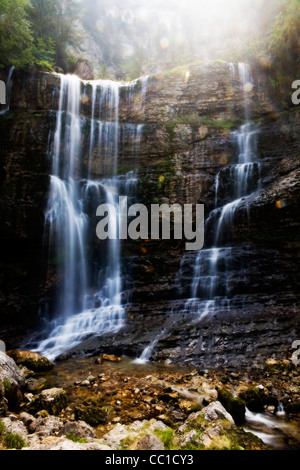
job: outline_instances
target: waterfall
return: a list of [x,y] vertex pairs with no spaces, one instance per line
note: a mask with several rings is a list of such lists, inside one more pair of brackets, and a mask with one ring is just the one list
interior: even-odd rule
[[[231,289],[229,273],[232,267],[232,247],[227,245],[231,242],[231,234],[237,210],[242,202],[246,201],[248,196],[259,189],[260,173],[260,165],[257,159],[256,139],[257,133],[256,125],[249,122],[248,100],[247,93],[254,87],[250,69],[247,64],[239,64],[238,68],[241,87],[244,97],[244,110],[246,122],[237,131],[232,133],[232,139],[234,146],[237,162],[230,166],[223,169],[216,175],[215,184],[215,208],[208,216],[204,230],[213,232],[212,247],[207,247],[199,252],[194,265],[192,282],[190,292],[190,297],[185,303],[184,312],[196,314],[201,318],[214,313],[217,309],[230,309],[230,295]],[[231,77],[235,70],[234,66],[230,63],[229,70]],[[182,274],[186,261],[183,261],[181,268]],[[224,195],[230,199],[224,204]]]
[[136,364],[141,364],[141,365],[145,364],[150,361],[151,356],[154,349],[157,344],[161,338],[165,333],[165,332],[164,328],[161,333],[145,348],[139,358],[137,358],[132,362]]
[[[110,81],[100,80],[84,83],[78,77],[71,75],[60,75],[60,96],[53,141],[52,162],[52,171],[47,209],[45,216],[45,245],[48,250],[48,260],[57,265],[61,281],[61,286],[55,306],[54,319],[47,324],[46,338],[38,343],[36,350],[53,360],[62,353],[71,349],[89,337],[118,331],[124,326],[125,314],[121,301],[122,288],[121,275],[121,251],[118,236],[100,243],[100,247],[96,248],[95,233],[95,218],[97,206],[104,203],[113,205],[116,209],[117,219],[111,216],[110,224],[117,236],[117,221],[121,209],[118,205],[120,195],[134,198],[138,179],[135,170],[118,176],[118,162],[120,146],[130,142],[134,158],[138,157],[142,132],[142,125],[119,123],[120,90],[124,88],[128,99],[133,100],[133,85]],[[90,89],[90,117],[84,117],[82,110]],[[93,176],[98,173],[111,175],[103,178]],[[141,86],[141,95],[146,91]],[[94,251],[98,252],[95,258]]]
[[12,78],[15,67],[13,65],[9,70],[6,85],[6,91],[5,89],[6,96],[6,100],[5,107],[4,109],[0,111],[0,115],[2,115],[8,112],[10,108],[11,91],[13,82]]

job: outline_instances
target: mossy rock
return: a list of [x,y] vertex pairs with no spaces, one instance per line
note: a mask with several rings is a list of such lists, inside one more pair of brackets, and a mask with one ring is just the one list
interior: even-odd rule
[[232,417],[234,421],[237,426],[242,426],[245,421],[245,415],[246,409],[245,402],[240,398],[235,397],[232,392],[225,389],[219,389],[218,392],[218,399],[223,406],[226,410]]
[[30,370],[36,372],[40,372],[52,369],[55,365],[53,363],[43,356],[35,352],[30,351],[18,350],[7,351],[7,355],[11,357],[15,361],[17,365],[21,365],[24,366]]
[[264,389],[261,389],[257,387],[252,387],[248,389],[247,390],[240,393],[239,398],[245,402],[248,409],[253,412],[263,412],[265,408],[265,404],[268,404],[268,400],[265,393]]
[[85,399],[82,404],[75,406],[75,419],[84,421],[92,426],[96,426],[100,424],[106,423],[108,419],[111,415],[113,411],[113,408],[105,405],[104,397],[100,396],[95,396]]
[[[224,450],[271,450],[271,447],[266,444],[258,437],[250,432],[246,432],[241,428],[234,428],[226,431],[224,435],[228,440],[230,444],[230,446],[223,449]],[[214,444],[211,449],[213,450],[215,449]]]
[[34,414],[42,410],[48,411],[47,412],[52,415],[57,415],[66,407],[68,402],[66,393],[63,389],[59,388],[51,388],[53,389],[44,390],[32,400],[29,407],[29,411]]

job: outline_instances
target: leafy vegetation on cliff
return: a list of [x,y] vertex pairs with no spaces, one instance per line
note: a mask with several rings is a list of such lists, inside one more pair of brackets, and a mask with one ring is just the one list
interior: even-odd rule
[[72,56],[68,51],[67,47],[78,47],[80,38],[76,25],[76,21],[79,11],[76,2],[72,0],[0,0],[0,65],[7,67],[13,65],[17,67],[23,68],[29,65],[37,65],[45,69],[55,66],[59,67],[66,71],[69,67]]
[[270,70],[270,79],[274,89],[283,85],[287,77],[299,70],[300,44],[299,34],[300,26],[300,0],[248,0],[244,2],[227,1],[225,6],[216,0],[209,2],[193,2],[189,0],[183,5],[177,0],[156,0],[150,3],[145,0],[127,0],[126,5],[120,0],[33,0],[0,0],[0,67],[36,65],[45,70],[56,67],[66,72],[73,72],[78,59],[87,59],[91,64],[95,78],[109,78],[132,79],[146,73],[179,69],[185,64],[213,60],[258,62]]

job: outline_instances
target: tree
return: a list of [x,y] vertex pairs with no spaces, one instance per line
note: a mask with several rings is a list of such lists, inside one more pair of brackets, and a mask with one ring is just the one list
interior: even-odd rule
[[34,42],[33,47],[33,54],[35,61],[38,65],[44,66],[48,65],[50,67],[54,65],[55,61],[56,24],[58,14],[57,11],[57,0],[31,0],[31,1],[27,8],[28,14],[31,24]]
[[9,66],[13,65],[17,67],[24,67],[32,62],[32,53],[33,39],[26,11],[27,0],[0,0],[0,64],[3,66]]

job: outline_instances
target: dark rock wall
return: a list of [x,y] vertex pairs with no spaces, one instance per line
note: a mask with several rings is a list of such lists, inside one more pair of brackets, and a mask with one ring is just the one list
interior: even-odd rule
[[[294,339],[299,339],[299,205],[300,141],[299,136],[300,112],[281,112],[271,98],[268,79],[263,73],[254,71],[255,86],[247,100],[250,118],[258,122],[258,154],[261,161],[261,187],[244,206],[240,207],[231,236],[234,248],[231,261],[232,305],[230,312],[221,310],[216,317],[206,318],[199,323],[197,317],[181,315],[184,303],[189,296],[196,253],[185,253],[183,242],[173,241],[125,242],[122,247],[123,258],[124,300],[127,305],[127,326],[117,337],[88,341],[83,346],[84,350],[104,349],[114,344],[117,351],[137,356],[160,332],[165,331],[152,354],[159,360],[188,361],[198,365],[260,365],[265,357],[283,355]],[[231,134],[244,120],[245,102],[238,78],[231,78],[227,64],[214,64],[192,67],[187,81],[185,71],[150,77],[145,102],[142,104],[139,81],[128,94],[128,87],[121,90],[120,123],[143,124],[140,157],[133,153],[131,142],[124,140],[120,146],[119,173],[138,167],[139,176],[138,199],[148,206],[153,202],[205,204],[206,216],[214,206],[215,178],[219,170],[233,162],[234,150]],[[13,344],[13,335],[19,335],[27,322],[32,326],[37,322],[39,306],[50,305],[59,279],[55,270],[47,279],[43,246],[43,217],[47,199],[51,161],[48,151],[59,97],[57,77],[47,74],[15,72],[10,112],[0,118],[1,139],[0,146],[0,231],[1,245],[0,320]],[[86,140],[88,135],[91,87],[87,84],[83,88],[88,99],[82,108],[82,115],[86,117]],[[104,176],[96,154],[92,166],[95,176]],[[225,187],[220,204],[228,202],[229,194]],[[89,147],[83,145],[83,165],[88,164],[84,149]],[[284,201],[283,207],[279,208],[279,201]]]

